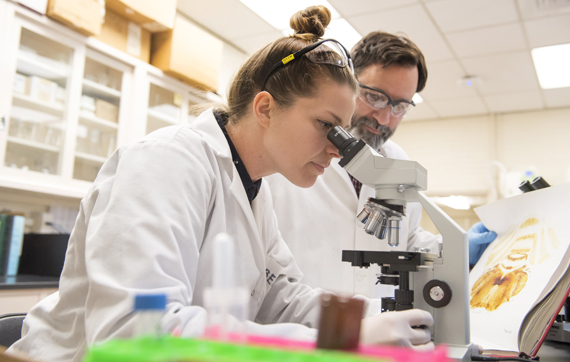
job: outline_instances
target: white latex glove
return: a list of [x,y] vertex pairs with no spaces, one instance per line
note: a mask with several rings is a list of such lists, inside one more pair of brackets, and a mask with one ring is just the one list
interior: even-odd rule
[[428,329],[412,328],[415,326],[432,326],[434,321],[432,315],[424,310],[417,309],[403,311],[385,312],[362,320],[362,324],[360,338],[361,343],[371,345],[385,344],[409,347],[422,350],[435,348],[431,341],[431,334]]

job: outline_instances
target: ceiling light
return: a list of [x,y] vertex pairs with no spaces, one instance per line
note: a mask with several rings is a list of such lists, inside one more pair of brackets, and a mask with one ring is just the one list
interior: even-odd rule
[[339,13],[325,0],[296,0],[278,1],[256,0],[239,0],[245,5],[262,18],[278,30],[282,31],[290,28],[289,23],[291,16],[298,11],[313,5],[324,5],[331,11],[332,19],[340,18]]
[[[323,37],[324,39],[328,39],[332,38],[340,42],[349,52],[352,48],[362,37],[344,18],[340,18],[332,21],[327,28]],[[281,31],[283,35],[288,36],[293,34],[293,30],[289,28]]]
[[482,84],[482,81],[480,77],[475,75],[468,75],[458,79],[457,83],[461,86],[466,87],[473,87],[478,86]]
[[419,95],[421,94],[415,93],[412,99],[412,100],[416,105],[419,104],[423,103],[423,98]]
[[245,5],[262,18],[286,36],[290,35],[293,33],[290,27],[289,22],[292,15],[298,11],[313,5],[322,5],[328,8],[331,12],[331,16],[332,20],[326,30],[324,38],[332,38],[340,42],[349,51],[362,37],[345,19],[341,18],[340,14],[332,7],[328,1],[324,0],[317,1],[313,0],[291,0],[276,2],[278,1],[256,0],[239,0]]
[[557,45],[532,49],[532,56],[540,85],[542,89],[548,89],[570,87],[570,44]]
[[349,52],[352,48],[362,37],[345,19],[339,18],[331,21],[325,32],[324,38],[331,38],[336,40],[340,42]]

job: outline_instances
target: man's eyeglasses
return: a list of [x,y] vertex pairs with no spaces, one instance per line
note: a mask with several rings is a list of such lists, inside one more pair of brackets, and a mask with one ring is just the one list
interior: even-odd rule
[[263,91],[269,78],[276,70],[297,59],[299,59],[304,55],[312,62],[316,64],[329,64],[341,67],[349,66],[351,71],[354,73],[353,64],[348,51],[344,47],[341,43],[333,39],[324,39],[311,44],[300,50],[284,58],[279,62],[273,65],[264,79],[261,90]]
[[395,101],[390,98],[386,93],[379,89],[366,86],[360,83],[359,82],[360,90],[359,98],[368,105],[373,108],[378,109],[383,109],[389,105],[392,106],[391,110],[391,114],[395,117],[400,117],[404,116],[407,112],[415,107],[415,103],[413,101],[399,100]]

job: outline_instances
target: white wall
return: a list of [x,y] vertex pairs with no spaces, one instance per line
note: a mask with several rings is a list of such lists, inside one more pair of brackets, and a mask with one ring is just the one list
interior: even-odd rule
[[552,184],[558,184],[570,181],[568,173],[570,169],[570,107],[565,109],[504,115],[497,124],[497,157],[509,169],[516,170],[532,165],[536,166],[539,174]]
[[393,140],[404,148],[410,158],[420,162],[428,171],[428,193],[438,195],[461,194],[485,194],[487,189],[487,170],[489,162],[494,158],[493,149],[494,142],[493,122],[488,116],[462,119],[402,122],[394,135]]
[[490,191],[491,161],[500,161],[508,171],[523,171],[530,167],[535,167],[539,174],[552,184],[569,183],[568,172],[570,165],[570,107],[552,110],[503,114],[477,117],[402,122],[392,139],[402,146],[410,158],[419,161],[428,171],[428,189],[427,194],[444,196],[454,194],[477,195],[487,195]]
[[[404,148],[410,158],[419,162],[428,170],[428,189],[425,193],[432,196],[463,195],[477,195],[482,202],[493,201],[492,192],[492,177],[496,178],[498,168],[491,166],[491,161],[498,161],[503,164],[508,172],[523,171],[532,167],[552,185],[570,182],[570,107],[553,110],[499,114],[487,116],[402,122],[392,139]],[[473,210],[460,211],[442,207],[448,214],[466,230],[479,220]],[[421,225],[430,232],[438,233],[425,213]]]

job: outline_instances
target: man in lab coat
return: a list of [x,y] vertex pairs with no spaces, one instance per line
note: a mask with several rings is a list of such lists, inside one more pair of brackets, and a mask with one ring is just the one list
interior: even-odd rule
[[[379,267],[374,265],[367,269],[359,269],[341,261],[342,250],[407,250],[428,249],[435,251],[441,239],[441,235],[434,235],[419,227],[422,209],[418,202],[408,202],[405,216],[401,223],[401,242],[399,247],[391,248],[386,241],[364,233],[355,217],[369,197],[374,197],[374,190],[362,185],[334,161],[312,188],[304,189],[296,187],[279,174],[266,178],[271,188],[280,231],[304,275],[303,282],[311,286],[347,294],[360,294],[375,298],[388,295],[392,287],[376,284]],[[410,40],[405,37],[382,32],[372,32],[360,40],[351,51],[356,76],[361,86],[349,132],[361,139],[387,157],[398,159],[409,159],[402,148],[389,139],[407,112],[414,108],[413,96],[424,89],[427,78],[426,62],[420,49]],[[470,231],[470,239],[475,236],[484,241],[484,246],[495,238],[494,233],[479,233],[475,235]]]

